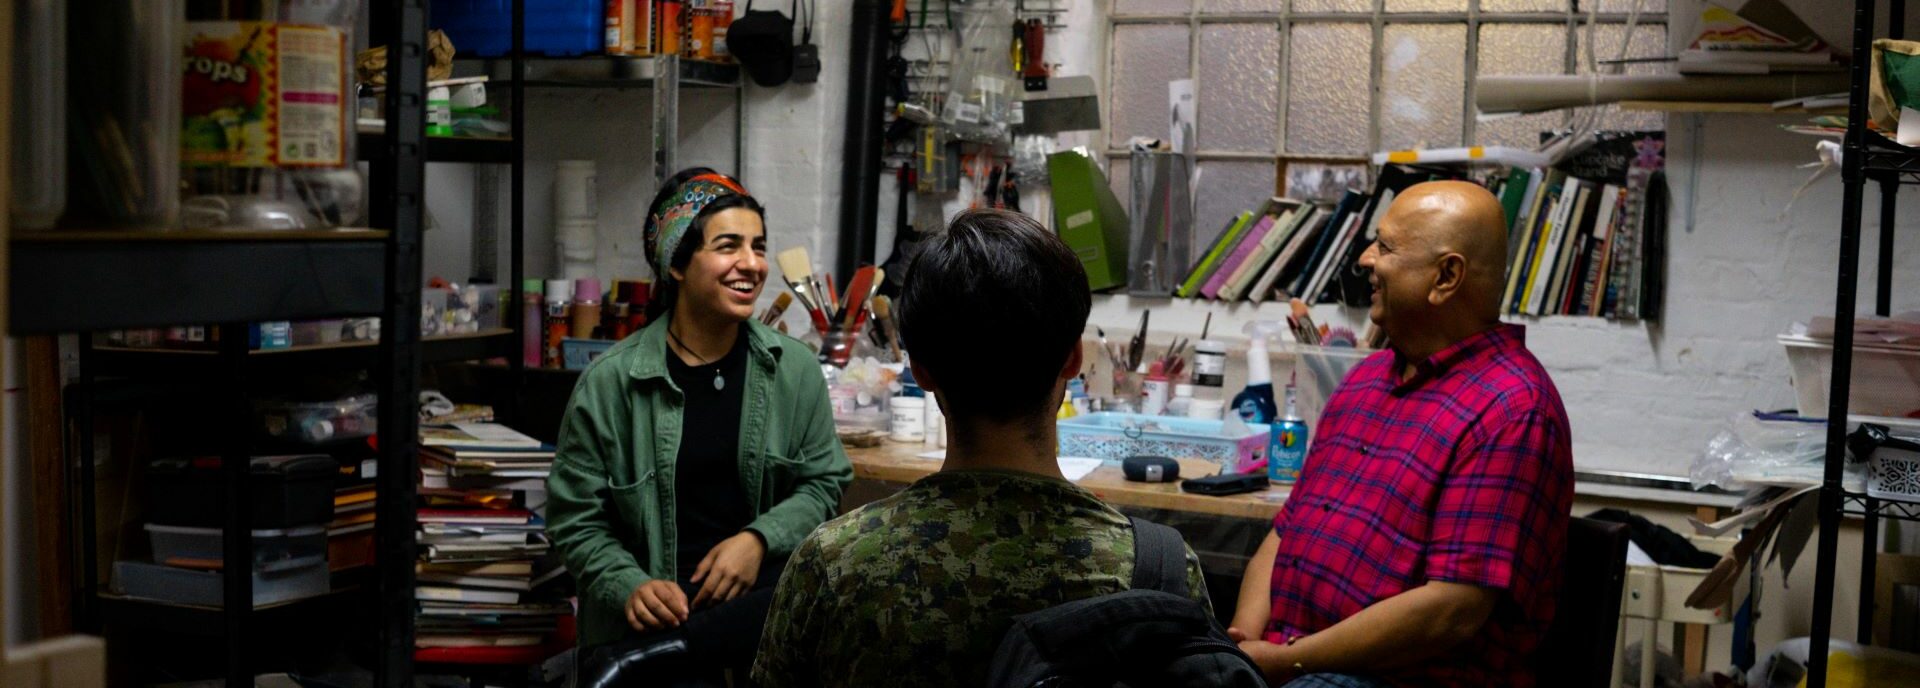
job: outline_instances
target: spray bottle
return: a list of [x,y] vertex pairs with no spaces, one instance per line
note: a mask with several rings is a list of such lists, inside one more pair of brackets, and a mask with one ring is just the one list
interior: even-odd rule
[[1284,415],[1272,424],[1268,452],[1268,477],[1272,484],[1291,484],[1296,482],[1303,468],[1308,446],[1309,428],[1298,412],[1296,385],[1291,381],[1285,388],[1285,404]]
[[1247,324],[1242,331],[1250,338],[1247,362],[1248,380],[1247,385],[1232,401],[1231,407],[1248,423],[1261,424],[1271,423],[1277,415],[1272,383],[1271,366],[1267,348],[1267,337],[1282,331],[1283,324],[1273,321],[1254,321]]

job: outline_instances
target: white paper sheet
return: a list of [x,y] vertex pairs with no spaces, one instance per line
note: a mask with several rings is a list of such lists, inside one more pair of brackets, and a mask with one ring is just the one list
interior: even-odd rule
[[1058,462],[1062,474],[1070,481],[1079,481],[1101,466],[1103,462],[1099,458],[1059,457]]

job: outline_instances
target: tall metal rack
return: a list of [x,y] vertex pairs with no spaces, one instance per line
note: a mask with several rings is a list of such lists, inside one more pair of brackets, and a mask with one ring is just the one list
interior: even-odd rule
[[[264,357],[249,351],[246,330],[254,322],[378,315],[383,335],[378,344],[346,350],[378,371],[379,429],[376,547],[383,557],[411,561],[417,415],[414,411],[422,349],[418,326],[421,303],[421,237],[424,221],[426,0],[375,3],[375,40],[392,47],[387,67],[386,131],[370,141],[372,205],[370,229],[259,232],[131,231],[53,233],[12,237],[10,335],[80,333],[79,383],[70,389],[77,453],[72,489],[78,494],[76,627],[97,631],[104,602],[99,596],[95,539],[93,424],[99,369],[115,358],[91,347],[91,333],[105,330],[220,323],[224,334],[217,355],[193,357],[188,366],[224,400],[211,409],[226,434],[220,447],[223,500],[222,606],[219,610],[127,600],[114,601],[117,612],[157,629],[217,623],[226,639],[222,650],[226,685],[253,684],[253,642],[262,631],[281,626],[301,603],[254,607],[248,482],[251,408],[245,393],[256,378],[269,377]],[[380,686],[411,686],[413,567],[386,565],[372,582],[382,617],[376,675]],[[482,347],[499,339],[473,338],[456,348]],[[315,599],[322,605],[338,599],[331,595]]]
[[[1842,167],[1844,188],[1835,309],[1835,321],[1824,473],[1818,503],[1820,522],[1808,680],[1809,688],[1824,688],[1831,631],[1839,524],[1843,517],[1854,514],[1864,518],[1858,639],[1863,646],[1872,642],[1875,570],[1881,517],[1920,522],[1920,505],[1884,501],[1845,490],[1843,483],[1858,284],[1859,258],[1866,186],[1877,182],[1881,199],[1875,313],[1885,318],[1891,311],[1894,229],[1897,217],[1897,192],[1902,185],[1920,185],[1920,150],[1894,144],[1866,130],[1871,53],[1877,0],[1855,0],[1848,121]],[[1905,0],[1887,0],[1890,22],[1886,37],[1902,38],[1905,21]]]

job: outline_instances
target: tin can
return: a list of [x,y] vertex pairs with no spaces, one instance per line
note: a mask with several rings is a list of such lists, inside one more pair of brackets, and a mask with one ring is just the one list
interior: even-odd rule
[[697,9],[691,13],[689,39],[685,57],[707,60],[713,58],[713,50],[715,23],[715,13],[709,9]]
[[679,0],[661,0],[658,5],[657,39],[655,52],[662,55],[679,53],[682,48],[682,33],[685,21],[684,4]]

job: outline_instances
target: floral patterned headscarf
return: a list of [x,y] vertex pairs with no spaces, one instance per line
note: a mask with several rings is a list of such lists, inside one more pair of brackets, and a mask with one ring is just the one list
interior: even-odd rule
[[711,173],[694,177],[681,184],[678,189],[657,207],[652,209],[644,238],[644,248],[649,265],[654,269],[657,280],[672,281],[670,270],[673,254],[702,210],[714,201],[726,195],[749,195],[738,182],[723,174]]

